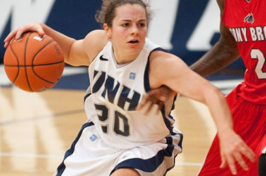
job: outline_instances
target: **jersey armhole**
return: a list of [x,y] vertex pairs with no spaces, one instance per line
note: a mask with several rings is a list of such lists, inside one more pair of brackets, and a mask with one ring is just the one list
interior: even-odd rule
[[169,53],[168,51],[160,47],[158,47],[154,49],[149,53],[147,64],[145,69],[144,78],[144,87],[146,92],[150,91],[151,90],[149,80],[149,73],[150,57],[151,53],[155,51],[161,51]]

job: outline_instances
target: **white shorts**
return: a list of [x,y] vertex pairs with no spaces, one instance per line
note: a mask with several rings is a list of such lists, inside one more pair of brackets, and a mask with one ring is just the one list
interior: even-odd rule
[[69,149],[67,150],[63,161],[59,166],[55,175],[56,176],[107,176],[112,174],[116,169],[123,168],[133,168],[142,176],[161,176],[165,175],[167,171],[174,167],[175,157],[182,152],[182,143],[183,135],[180,133],[173,133],[173,135],[167,137],[161,141],[156,143],[136,147],[129,149],[118,149],[107,146],[97,133],[94,125],[91,121],[84,124],[81,130]]

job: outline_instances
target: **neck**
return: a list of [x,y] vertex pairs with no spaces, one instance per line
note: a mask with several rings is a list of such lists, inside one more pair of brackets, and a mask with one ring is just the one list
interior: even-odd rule
[[118,65],[119,64],[125,64],[129,63],[133,61],[138,57],[139,53],[131,53],[125,50],[117,49],[113,44],[113,49],[114,57]]
[[117,63],[118,64],[126,64],[131,62],[135,60],[137,57],[136,55],[131,55],[125,54],[121,52],[114,52],[114,56]]

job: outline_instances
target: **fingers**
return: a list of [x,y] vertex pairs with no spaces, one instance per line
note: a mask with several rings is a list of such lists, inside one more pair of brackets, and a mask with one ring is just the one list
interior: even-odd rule
[[45,33],[42,27],[40,25],[36,30],[37,33],[41,36],[45,35]]
[[227,158],[228,165],[232,174],[235,175],[237,174],[237,170],[235,164],[234,158],[230,157]]
[[225,168],[227,165],[226,161],[224,156],[222,154],[221,159],[221,163],[220,168]]
[[156,112],[157,116],[160,112],[160,109],[161,111],[164,105],[164,103],[160,101],[156,104],[158,104],[157,113]]
[[157,111],[153,108],[155,108],[154,104],[150,101],[149,101],[144,105],[143,105],[141,109],[139,108],[138,107],[139,111],[141,111],[144,115],[148,115],[151,111]]
[[255,162],[256,158],[254,153],[238,136],[234,136],[237,138],[234,138],[233,142],[231,142],[231,146],[227,144],[226,147],[228,147],[226,152],[225,150],[224,153],[221,150],[221,163],[220,168],[225,168],[227,164],[228,165],[232,174],[235,175],[237,174],[236,164],[240,164],[239,165],[242,169],[246,171],[250,169],[249,168],[246,161],[244,160],[247,159],[251,161],[251,162]]
[[256,160],[256,156],[254,152],[245,144],[243,144],[244,146],[242,148],[242,155],[243,155],[247,158],[252,162],[255,162]]
[[147,93],[147,94],[143,96],[142,100],[139,104],[136,110],[142,110],[144,107],[145,106],[149,103],[156,104],[158,103],[158,98],[156,98],[155,93],[156,95],[156,91],[153,90]]
[[15,31],[10,32],[6,38],[4,40],[4,47],[7,48],[11,40],[13,39],[17,32],[17,30],[13,30]]
[[244,143],[243,143],[239,150],[239,153],[235,153],[235,158],[237,162],[243,169],[247,171],[248,169],[249,171],[249,168],[242,156],[242,155],[244,156],[252,162],[255,162],[256,158],[255,153]]
[[154,105],[158,105],[157,111],[157,115],[163,107],[165,102],[170,98],[174,96],[176,93],[171,90],[171,89],[164,85],[156,89],[154,89],[150,91],[144,96],[143,95],[142,101],[141,101],[136,109],[136,110],[140,111],[145,107],[143,106],[147,106],[148,103],[150,103],[152,104],[149,104],[149,108],[145,111],[145,114],[148,114],[153,109]]
[[8,34],[8,35],[4,40],[4,46],[6,49],[13,38],[16,40],[18,40],[21,36],[23,32],[23,30],[19,29],[15,29],[17,30],[14,30]]
[[168,87],[164,85],[160,87],[161,89],[160,88],[161,92],[161,96],[159,97],[160,101],[163,101],[164,102],[169,98],[175,94],[175,92],[173,91]]
[[41,36],[45,35],[45,33],[43,29],[41,24],[37,23],[31,23],[21,26],[15,30],[14,30],[8,34],[8,35],[4,40],[4,47],[7,48],[10,42],[13,38],[16,40],[20,39],[20,38],[24,32],[31,31],[35,31]]
[[236,163],[237,162],[246,172],[249,168],[243,158],[240,153],[235,153],[234,156],[228,156],[222,157],[222,162],[220,166],[220,168],[224,168],[228,165],[230,170],[233,175],[236,175],[237,174]]
[[243,169],[247,171],[249,168],[243,158],[241,154],[240,153],[236,153],[235,156],[235,158],[237,162]]
[[161,88],[157,88],[159,89],[152,90],[148,92],[144,97],[143,95],[143,98],[141,102],[137,108],[137,110],[141,110],[149,101],[153,102],[153,104],[157,104],[159,107],[160,109],[164,103],[168,98],[168,93]]
[[23,33],[23,31],[22,30],[18,30],[15,37],[15,40],[18,40],[21,36]]
[[147,110],[145,111],[145,115],[147,115],[151,112],[153,107],[154,107],[155,104],[153,102],[149,102],[149,104],[147,104]]
[[237,168],[236,170],[235,160],[233,156],[234,155],[226,154],[222,154],[221,152],[221,163],[220,168],[226,168],[226,166],[229,166],[229,168],[232,174],[235,175],[237,174]]
[[146,95],[144,96],[143,97],[142,101],[141,101],[136,109],[137,111],[141,111],[147,103],[148,101],[148,97]]
[[157,103],[150,101],[148,101],[141,109],[145,115],[147,115],[152,112],[154,112],[158,115],[160,112],[161,107],[162,105],[161,103]]

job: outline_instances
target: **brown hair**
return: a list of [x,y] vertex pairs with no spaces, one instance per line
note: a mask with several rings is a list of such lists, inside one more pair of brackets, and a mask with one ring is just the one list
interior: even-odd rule
[[112,27],[112,23],[114,18],[115,18],[115,9],[120,6],[126,4],[138,4],[145,8],[148,20],[149,21],[148,3],[145,3],[141,0],[101,0],[103,1],[102,5],[101,10],[97,11],[95,18],[96,18],[97,22],[104,24],[105,23],[110,27]]

